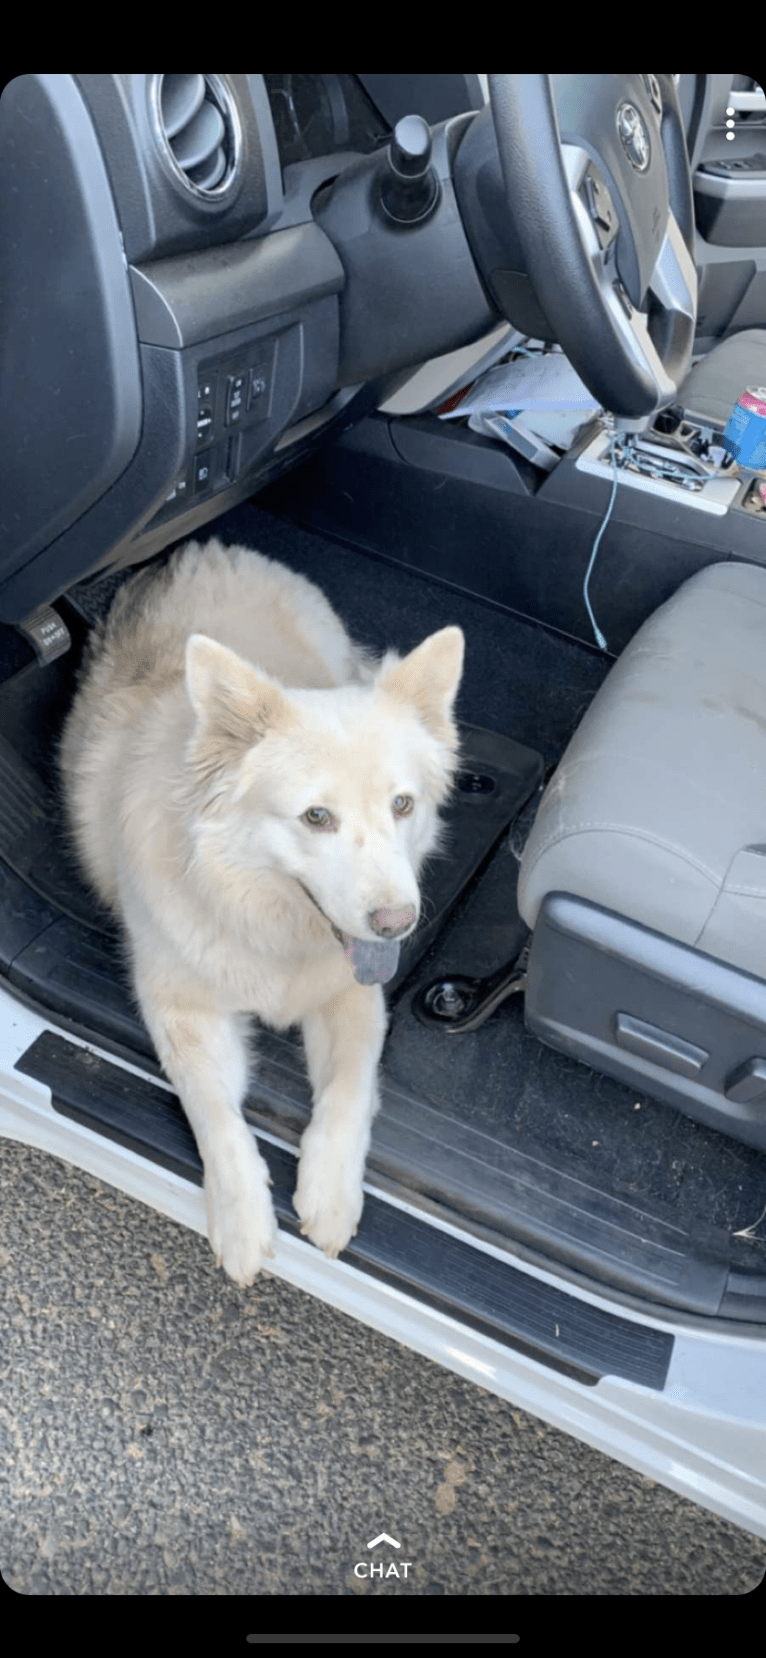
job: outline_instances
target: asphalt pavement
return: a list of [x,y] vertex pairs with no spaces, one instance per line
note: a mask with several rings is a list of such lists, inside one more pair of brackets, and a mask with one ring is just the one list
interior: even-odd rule
[[[766,1573],[766,1544],[276,1279],[267,1276],[241,1291],[217,1270],[205,1240],[46,1154],[0,1140],[0,1570],[5,1586],[25,1596],[562,1596],[743,1595],[756,1588]],[[398,1576],[370,1578],[354,1573],[370,1539],[382,1531],[400,1541]]]

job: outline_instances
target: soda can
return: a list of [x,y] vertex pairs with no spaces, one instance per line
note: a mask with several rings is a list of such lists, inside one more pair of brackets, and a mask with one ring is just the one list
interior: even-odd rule
[[746,469],[754,471],[766,470],[766,388],[747,389],[739,398],[733,409],[722,439],[723,445],[738,464]]

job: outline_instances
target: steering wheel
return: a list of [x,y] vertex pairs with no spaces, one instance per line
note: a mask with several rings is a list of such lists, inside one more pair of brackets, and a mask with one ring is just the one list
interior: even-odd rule
[[586,385],[607,411],[638,421],[673,402],[691,366],[697,304],[692,183],[681,115],[673,75],[587,75],[489,74],[489,94],[508,208],[529,279],[554,336]]

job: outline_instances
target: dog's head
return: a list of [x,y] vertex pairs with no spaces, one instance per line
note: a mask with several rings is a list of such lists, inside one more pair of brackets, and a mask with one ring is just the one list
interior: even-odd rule
[[274,869],[298,882],[341,939],[355,974],[363,983],[390,978],[395,970],[399,941],[413,931],[420,914],[418,875],[424,858],[439,846],[438,810],[452,783],[458,746],[453,708],[462,670],[464,639],[460,628],[450,626],[431,636],[403,659],[390,652],[367,683],[328,690],[288,690],[225,647],[200,634],[190,637],[186,651],[186,687],[196,719],[187,757],[195,807],[195,833],[199,853],[213,842],[233,873]]

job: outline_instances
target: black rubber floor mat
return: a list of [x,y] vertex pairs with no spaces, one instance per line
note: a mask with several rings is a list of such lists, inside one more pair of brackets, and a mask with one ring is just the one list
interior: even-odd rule
[[[515,956],[528,935],[516,905],[519,856],[535,813],[532,801],[455,910],[427,958],[423,959],[397,1000],[383,1057],[385,1086],[407,1092],[439,1120],[439,1158],[447,1190],[453,1162],[449,1150],[472,1131],[484,1149],[462,1194],[463,1202],[486,1205],[497,1169],[516,1174],[526,1163],[565,1173],[584,1213],[593,1217],[602,1202],[622,1201],[634,1214],[660,1215],[695,1239],[700,1251],[753,1269],[763,1261],[763,1248],[735,1235],[760,1216],[766,1155],[689,1119],[678,1111],[541,1044],[525,1027],[522,995],[512,996],[476,1033],[453,1034],[422,1025],[411,1011],[418,993],[427,983],[453,974],[484,977]],[[512,1212],[521,1231],[526,1204],[512,1200]],[[683,1286],[686,1270],[679,1258],[672,1272]],[[535,1225],[544,1233],[544,1210],[537,1204]],[[639,1255],[633,1241],[626,1257],[634,1267]],[[614,1262],[621,1259],[623,1247],[614,1245]],[[554,1185],[560,1196],[566,1183]]]
[[0,858],[39,896],[69,917],[101,931],[111,930],[110,919],[82,879],[74,856],[67,843],[61,806],[53,786],[48,787],[36,771],[25,763],[6,740],[0,736]]
[[[457,707],[460,720],[504,733],[542,753],[547,765],[557,761],[612,664],[610,658],[470,595],[432,581],[418,572],[369,557],[334,541],[273,517],[250,502],[217,519],[213,532],[226,543],[248,545],[302,573],[322,589],[354,637],[378,653],[392,646],[403,652],[416,646],[433,630],[458,623],[466,640],[465,663]],[[470,542],[465,553],[467,566],[471,557]]]
[[498,840],[538,787],[545,767],[542,756],[506,737],[471,726],[461,726],[461,765],[451,802],[443,814],[447,827],[444,854],[433,860],[423,879],[423,922],[402,948],[399,969],[388,989],[392,993],[403,983],[437,938],[451,910]]

